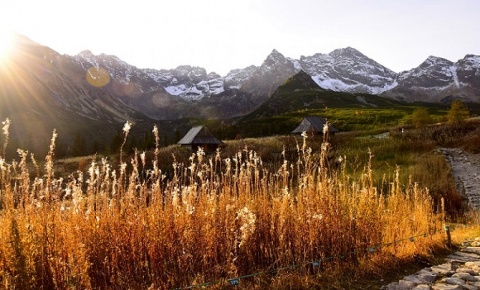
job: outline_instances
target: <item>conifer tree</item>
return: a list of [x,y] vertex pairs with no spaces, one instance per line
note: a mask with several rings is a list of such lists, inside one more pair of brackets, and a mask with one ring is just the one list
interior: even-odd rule
[[466,119],[470,116],[470,113],[467,107],[463,102],[456,100],[451,103],[451,106],[447,114],[447,119],[449,123],[456,123],[462,121]]
[[412,114],[412,122],[415,127],[418,128],[424,127],[426,125],[432,122],[432,119],[428,112],[429,111],[425,108],[417,108],[419,109],[415,109]]

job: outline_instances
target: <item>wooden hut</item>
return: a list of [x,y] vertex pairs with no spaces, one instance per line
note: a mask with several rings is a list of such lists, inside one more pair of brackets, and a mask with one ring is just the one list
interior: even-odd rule
[[[297,128],[296,128],[290,133],[295,134],[302,134],[302,132],[306,132],[308,136],[322,136],[324,127],[327,122],[327,120],[326,119],[315,116],[308,116],[303,118],[303,119]],[[330,124],[329,125],[329,135],[332,136],[339,131]]]
[[197,126],[190,129],[187,133],[177,144],[191,148],[191,150],[195,152],[201,147],[204,151],[208,152],[212,152],[216,150],[219,145],[223,144],[223,142],[217,139],[210,131],[207,127],[202,125],[203,126]]

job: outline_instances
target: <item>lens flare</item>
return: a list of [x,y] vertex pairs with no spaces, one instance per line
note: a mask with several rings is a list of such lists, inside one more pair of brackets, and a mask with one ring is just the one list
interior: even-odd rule
[[111,82],[113,91],[118,95],[122,96],[126,96],[134,98],[140,95],[141,95],[142,91],[138,88],[134,82],[131,82],[127,80],[119,80],[113,79]]
[[109,83],[110,81],[110,77],[109,72],[105,69],[101,67],[92,67],[87,70],[86,77],[87,82],[91,85],[95,87],[103,87]]

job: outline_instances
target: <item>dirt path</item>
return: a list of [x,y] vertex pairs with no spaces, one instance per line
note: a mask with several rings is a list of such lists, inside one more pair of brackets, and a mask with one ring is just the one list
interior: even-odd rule
[[468,205],[473,209],[480,209],[480,154],[472,154],[464,151],[458,148],[440,148],[439,151],[442,152],[450,163],[453,175],[455,179],[457,192],[465,196],[468,200]]

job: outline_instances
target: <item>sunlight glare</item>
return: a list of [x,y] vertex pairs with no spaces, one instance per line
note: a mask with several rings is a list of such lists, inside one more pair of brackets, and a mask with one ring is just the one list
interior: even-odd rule
[[7,30],[5,30],[0,27],[0,59],[1,61],[5,61],[9,56],[11,50],[13,46],[13,33]]

